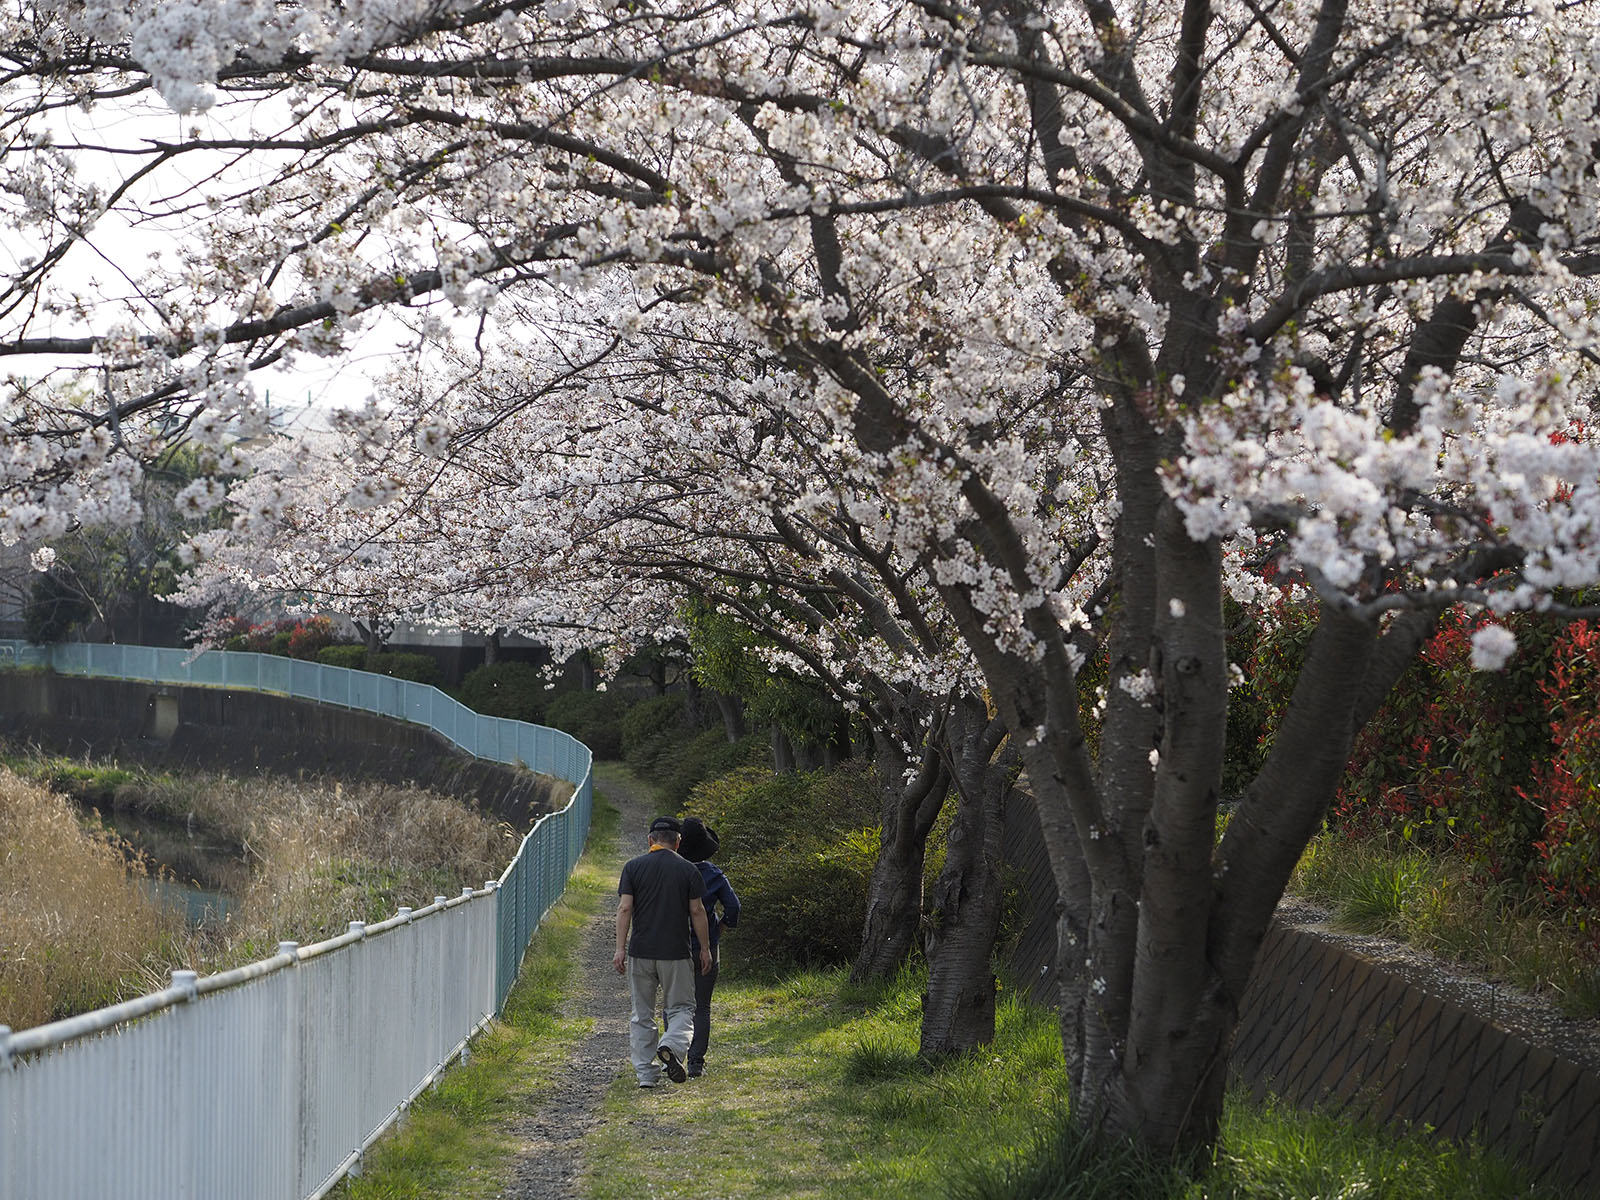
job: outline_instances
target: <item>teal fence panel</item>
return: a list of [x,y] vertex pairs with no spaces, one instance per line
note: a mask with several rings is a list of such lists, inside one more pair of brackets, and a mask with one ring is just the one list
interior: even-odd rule
[[195,655],[185,650],[73,642],[44,647],[0,639],[0,667],[45,667],[61,673],[265,691],[365,711],[430,727],[472,756],[526,767],[571,782],[575,793],[566,808],[539,818],[502,875],[497,887],[496,1012],[502,1008],[517,975],[528,941],[558,899],[586,843],[593,809],[592,756],[587,746],[560,730],[476,713],[431,686],[324,664],[247,652],[214,650]]

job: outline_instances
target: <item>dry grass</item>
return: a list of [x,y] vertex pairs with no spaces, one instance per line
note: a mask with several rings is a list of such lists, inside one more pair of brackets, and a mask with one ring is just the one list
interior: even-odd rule
[[[498,876],[516,849],[518,837],[508,826],[453,798],[411,787],[208,774],[174,776],[116,769],[116,804],[181,820],[190,817],[242,848],[248,880],[227,923],[190,932],[145,895],[139,883],[146,869],[69,799],[0,766],[0,980],[0,1022],[19,1029],[162,986],[174,966],[213,972],[270,954],[280,939],[311,942],[343,931],[350,920],[379,921],[404,904],[416,907]],[[30,763],[23,769],[74,786],[50,763]]]
[[146,896],[138,881],[143,868],[128,860],[112,834],[81,824],[75,806],[66,798],[0,767],[0,934],[0,1022],[20,1029],[126,998],[145,990],[155,961],[171,944],[178,931],[176,920]]
[[284,937],[306,942],[342,932],[350,920],[377,920],[392,915],[399,905],[427,905],[435,894],[453,895],[498,876],[516,850],[517,836],[509,827],[451,798],[419,789],[367,783],[347,787],[338,783],[299,784],[288,790],[281,782],[233,780],[221,800],[255,868],[230,939],[230,959],[248,958]]

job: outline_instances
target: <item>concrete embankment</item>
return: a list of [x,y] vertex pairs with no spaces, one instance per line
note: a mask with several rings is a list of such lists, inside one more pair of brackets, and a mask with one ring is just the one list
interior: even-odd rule
[[533,771],[472,758],[428,728],[364,712],[264,693],[224,688],[183,686],[16,671],[0,675],[0,736],[71,757],[116,758],[165,767],[194,767],[242,773],[377,779],[396,784],[412,784],[469,799],[521,832],[541,814],[566,804],[572,786]]

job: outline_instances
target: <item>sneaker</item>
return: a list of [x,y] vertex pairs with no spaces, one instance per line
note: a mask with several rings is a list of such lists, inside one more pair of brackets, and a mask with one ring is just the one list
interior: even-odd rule
[[659,1078],[648,1080],[640,1079],[637,1086],[641,1089],[652,1089],[658,1087],[660,1082]]
[[665,1065],[665,1071],[668,1078],[674,1083],[680,1083],[685,1082],[688,1076],[682,1063],[670,1047],[664,1045],[659,1048],[657,1056]]
[[704,1071],[704,1063],[691,1061],[687,1067],[687,1077],[692,1078],[702,1077]]

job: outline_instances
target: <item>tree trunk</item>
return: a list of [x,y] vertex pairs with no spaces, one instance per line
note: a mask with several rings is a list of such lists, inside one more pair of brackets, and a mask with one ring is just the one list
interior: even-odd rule
[[713,693],[722,720],[725,734],[730,745],[736,743],[745,735],[746,730],[742,708],[737,698],[718,691]]
[[887,978],[895,972],[915,945],[921,918],[926,838],[944,802],[950,781],[928,734],[922,735],[922,755],[909,782],[907,778],[913,768],[902,747],[914,743],[908,738],[901,742],[902,731],[877,736],[877,772],[881,794],[882,825],[879,854],[870,877],[862,944],[850,974],[853,981]]
[[369,670],[372,665],[372,660],[375,655],[381,652],[383,645],[382,624],[376,620],[367,622],[355,621],[355,627],[358,633],[362,636],[365,649],[365,659],[364,664]]
[[496,665],[499,659],[500,641],[498,630],[485,634],[484,643],[484,666],[490,666]]
[[817,743],[809,741],[791,741],[794,758],[794,770],[801,772],[815,771],[828,765],[823,747]]
[[596,674],[593,660],[587,649],[578,653],[578,663],[581,691],[594,691],[596,687]]
[[992,1042],[994,1034],[996,987],[992,958],[1002,913],[1002,841],[1004,807],[1012,786],[1008,778],[1009,756],[997,763],[990,761],[1004,731],[999,722],[990,723],[981,707],[968,701],[960,725],[961,738],[947,738],[959,799],[949,835],[946,862],[933,890],[924,945],[929,964],[928,984],[923,1005],[920,1052],[928,1057],[961,1052]]
[[911,842],[884,838],[869,883],[866,914],[861,946],[850,976],[855,981],[886,978],[894,974],[913,948],[921,917],[923,872],[925,864],[925,842]]
[[796,767],[794,748],[788,736],[776,724],[770,727],[770,739],[773,757],[773,769],[776,774],[794,773]]

